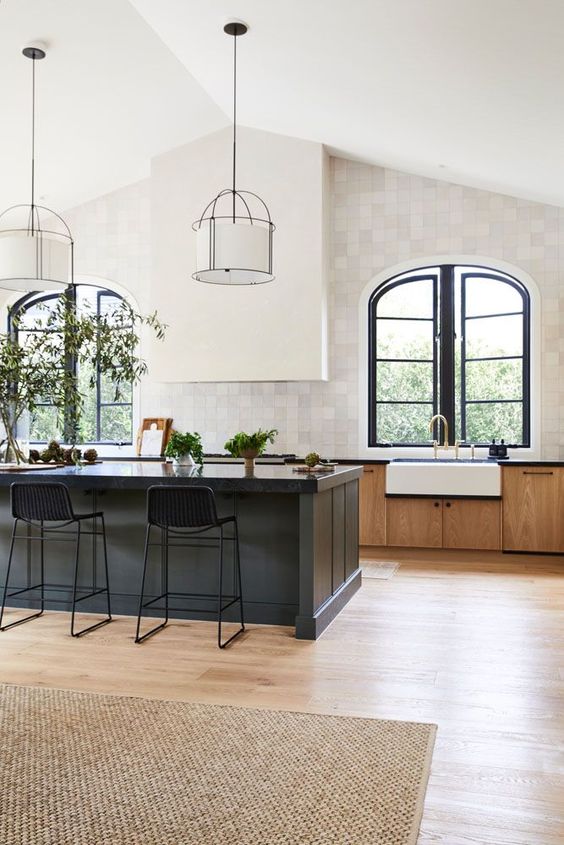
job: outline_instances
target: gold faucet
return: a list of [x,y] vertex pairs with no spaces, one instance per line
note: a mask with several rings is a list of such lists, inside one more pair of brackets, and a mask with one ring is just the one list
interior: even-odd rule
[[444,428],[444,441],[443,448],[448,449],[449,444],[448,435],[448,422],[445,416],[441,414],[435,414],[431,419],[429,425],[429,431],[432,432],[434,424],[439,420],[443,422]]
[[[432,432],[435,422],[442,421],[444,428],[444,440],[442,448],[448,451],[450,447],[449,444],[449,435],[448,422],[445,416],[441,414],[435,414],[431,419],[429,425],[429,431]],[[434,458],[437,459],[437,451],[439,447],[439,443],[435,438],[433,441],[434,454]],[[455,457],[458,458],[460,441],[456,440],[454,445],[455,453]]]

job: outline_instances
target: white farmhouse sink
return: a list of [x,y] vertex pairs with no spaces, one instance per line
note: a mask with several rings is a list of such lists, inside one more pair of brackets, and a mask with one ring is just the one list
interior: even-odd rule
[[496,463],[464,463],[432,461],[410,462],[393,461],[387,466],[386,479],[386,490],[388,494],[452,496],[476,497],[483,496],[500,496],[501,486],[501,475],[500,466]]

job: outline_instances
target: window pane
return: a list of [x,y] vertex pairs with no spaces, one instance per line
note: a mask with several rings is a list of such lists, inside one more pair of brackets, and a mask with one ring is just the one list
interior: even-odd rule
[[467,277],[466,282],[466,316],[474,316],[523,311],[523,299],[521,293],[510,284],[494,279],[488,279]]
[[93,363],[83,363],[80,367],[78,373],[78,382],[79,390],[83,400],[83,405],[80,426],[80,439],[85,442],[97,440],[97,422],[96,415],[97,411],[96,404],[96,385],[91,386],[91,380],[95,375],[95,367]]
[[377,342],[376,354],[378,358],[423,359],[433,359],[433,321],[419,321],[379,319],[376,324]]
[[95,396],[92,392],[85,396],[85,402],[81,418],[79,438],[82,442],[91,442],[97,440],[96,419],[96,407]]
[[433,414],[433,404],[423,405],[407,404],[389,405],[380,404],[376,406],[376,417],[378,437],[378,441],[384,443],[388,442],[399,443],[431,443],[431,436],[429,430],[429,422]]
[[123,327],[131,327],[131,320],[130,318],[131,310],[121,298],[117,296],[112,296],[104,295],[100,297],[98,305],[100,315],[107,318],[109,322],[118,324]]
[[63,335],[57,332],[49,332],[48,337],[44,331],[20,331],[18,333],[18,341],[20,345],[28,348],[30,353],[33,349],[35,354],[41,354],[43,358],[48,356],[49,360],[58,361],[62,361],[63,357]]
[[522,400],[522,359],[511,359],[503,361],[468,362],[466,368],[466,400],[488,400],[511,399]]
[[52,406],[41,406],[37,408],[30,425],[29,440],[36,442],[47,442],[53,439],[62,440],[61,429],[59,422],[57,410]]
[[420,401],[433,401],[433,363],[413,363],[379,362],[377,369],[377,393],[376,398],[378,402],[387,401],[411,402]]
[[119,387],[119,394],[116,394],[116,386],[112,380],[105,376],[101,376],[100,381],[100,398],[102,403],[112,403],[116,402],[125,403],[132,403],[132,388],[131,384],[121,384]]
[[503,437],[506,443],[513,443],[518,444],[522,442],[523,434],[522,403],[505,403],[501,404],[479,404],[466,406],[466,443],[489,443],[494,437],[498,443]]
[[125,406],[114,406],[102,407],[100,410],[100,440],[114,442],[119,441],[130,442],[132,438],[131,413],[131,406],[127,405]]
[[465,327],[466,335],[466,358],[476,358],[490,356],[500,356],[521,355],[523,351],[523,316],[515,316],[468,320]]
[[384,293],[377,304],[377,317],[408,317],[431,318],[433,314],[433,281],[429,279],[423,279],[399,284]]
[[18,328],[21,330],[34,327],[39,323],[44,324],[57,303],[58,297],[54,297],[44,301],[35,302],[28,305],[18,313]]

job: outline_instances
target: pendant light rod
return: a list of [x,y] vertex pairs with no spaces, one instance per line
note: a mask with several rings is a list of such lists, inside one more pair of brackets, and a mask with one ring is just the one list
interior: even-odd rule
[[232,188],[233,192],[232,205],[233,221],[235,221],[236,207],[235,199],[236,183],[236,130],[237,108],[237,38],[238,34],[236,31],[233,38],[234,49],[233,54],[233,152],[232,175]]
[[31,219],[30,224],[31,235],[35,235],[35,138],[36,116],[36,61],[45,58],[46,53],[42,46],[36,45],[31,45],[22,49],[23,55],[32,60],[32,107],[31,130],[31,198],[30,215]]
[[33,55],[32,64],[32,112],[31,135],[31,234],[34,235],[34,218],[35,196],[35,110],[35,85],[36,87],[35,70],[36,59]]
[[236,157],[237,135],[237,38],[248,31],[248,26],[244,23],[240,21],[231,21],[224,26],[224,32],[229,35],[233,36],[234,45],[233,54],[233,116],[232,171],[232,213],[233,223],[235,223],[236,213]]

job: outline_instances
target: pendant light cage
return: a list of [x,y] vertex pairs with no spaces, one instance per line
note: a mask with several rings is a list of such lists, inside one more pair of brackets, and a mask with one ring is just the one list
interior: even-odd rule
[[44,58],[46,54],[42,45],[31,45],[23,49],[23,55],[32,60],[31,157],[31,203],[12,206],[0,213],[0,288],[20,292],[30,292],[63,289],[74,283],[74,244],[70,229],[62,217],[57,212],[35,203],[35,62]]
[[272,257],[273,235],[275,227],[266,203],[255,193],[242,190],[224,189],[210,202],[199,219],[192,225],[197,234],[197,270],[193,275],[194,280],[215,284],[242,285],[266,283],[274,280]]
[[225,33],[233,37],[233,131],[232,154],[232,187],[221,190],[206,207],[200,218],[194,222],[192,227],[197,235],[197,270],[191,277],[200,282],[227,285],[253,285],[269,282],[274,279],[272,258],[274,225],[267,205],[257,194],[247,190],[237,190],[236,185],[237,119],[237,39],[248,31],[247,25],[240,21],[231,21],[224,26]]
[[56,212],[44,206],[21,204],[10,207],[0,214],[0,288],[22,292],[64,289],[74,282],[73,274],[74,244],[70,229],[61,216]]

